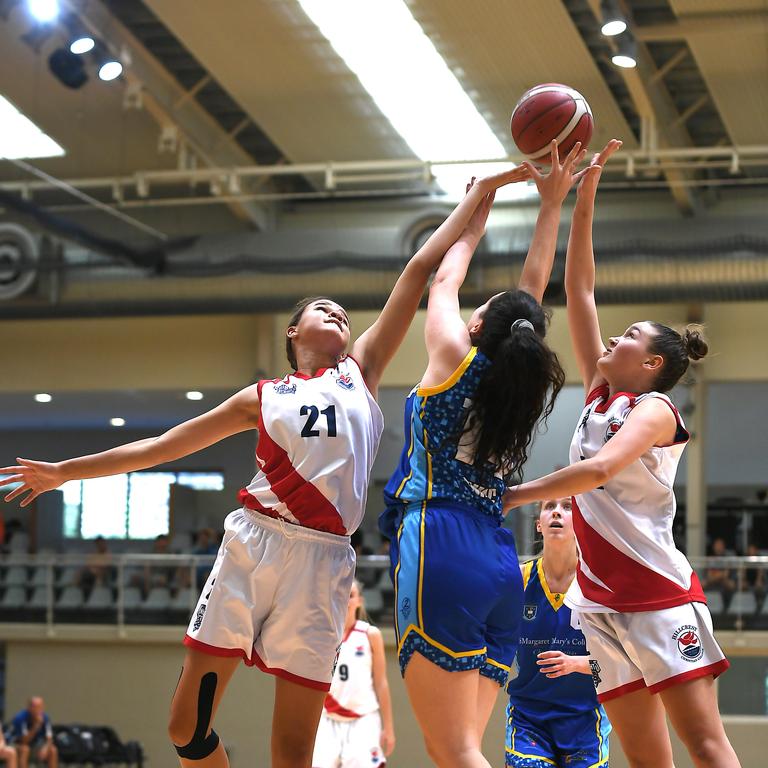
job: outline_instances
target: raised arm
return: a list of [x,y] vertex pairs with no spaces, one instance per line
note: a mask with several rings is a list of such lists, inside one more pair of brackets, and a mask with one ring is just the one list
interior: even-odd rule
[[563,161],[560,161],[557,144],[554,140],[551,146],[551,171],[545,176],[534,166],[527,162],[523,164],[528,168],[540,194],[541,204],[534,232],[523,267],[518,288],[528,293],[541,303],[550,278],[556,251],[558,231],[562,204],[578,175],[574,175],[574,169],[583,158],[585,153],[581,149],[581,144],[577,142]]
[[106,451],[55,463],[18,459],[18,465],[0,468],[0,474],[9,476],[0,481],[0,486],[21,482],[20,486],[5,496],[5,501],[9,502],[26,492],[20,506],[26,506],[43,492],[53,490],[69,480],[99,477],[144,469],[189,455],[236,433],[256,428],[259,416],[259,404],[257,384],[241,391],[207,413],[176,426],[159,436],[128,443]]
[[462,233],[483,198],[501,186],[529,178],[529,170],[522,166],[503,173],[481,179],[469,189],[467,194],[454,210],[410,260],[399,277],[378,319],[354,343],[351,354],[360,364],[368,387],[375,393],[384,370],[399,347],[418,308],[430,275]]
[[605,350],[602,340],[594,295],[595,281],[595,269],[592,234],[595,194],[604,163],[621,145],[621,141],[611,140],[599,155],[594,156],[577,189],[577,198],[573,213],[566,258],[565,275],[565,288],[567,299],[567,318],[573,345],[586,393],[590,392],[597,383],[597,361]]
[[591,491],[603,485],[654,446],[672,444],[676,428],[675,416],[667,404],[658,398],[650,398],[635,406],[620,429],[592,458],[581,461],[537,479],[508,489],[503,496],[504,511],[539,500],[572,496]]

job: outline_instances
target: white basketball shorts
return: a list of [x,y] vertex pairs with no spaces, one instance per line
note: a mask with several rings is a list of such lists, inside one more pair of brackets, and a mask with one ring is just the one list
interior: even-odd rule
[[215,562],[192,616],[184,642],[187,646],[208,654],[225,657],[242,657],[248,666],[256,665],[265,672],[320,690],[329,690],[336,658],[341,641],[349,596],[355,568],[355,555],[348,538],[283,522],[249,510],[240,509],[229,514],[225,521],[225,534]]
[[377,711],[353,720],[342,720],[334,718],[323,712],[316,737],[312,764],[313,768],[379,768],[385,765],[386,759],[380,747],[381,727],[380,713]]
[[590,656],[590,663],[599,701],[604,702],[643,688],[654,694],[680,682],[710,675],[716,677],[728,668],[729,664],[715,639],[709,610],[704,603],[690,603],[662,610],[626,613],[577,612]]

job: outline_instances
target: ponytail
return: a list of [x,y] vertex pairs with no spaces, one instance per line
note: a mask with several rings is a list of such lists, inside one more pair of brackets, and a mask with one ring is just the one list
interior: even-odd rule
[[474,465],[479,468],[489,465],[506,478],[519,477],[525,464],[535,428],[540,419],[546,420],[553,408],[556,397],[565,382],[565,375],[556,355],[544,342],[548,318],[540,304],[527,292],[516,290],[499,295],[489,303],[477,341],[478,349],[491,360],[493,364],[483,373],[471,405],[464,432],[474,436],[475,452]]

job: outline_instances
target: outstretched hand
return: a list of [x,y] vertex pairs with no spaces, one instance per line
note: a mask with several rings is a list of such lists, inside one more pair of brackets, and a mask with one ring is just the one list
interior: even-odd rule
[[[478,241],[483,237],[488,217],[494,201],[495,195],[495,189],[493,189],[482,198],[472,215],[463,232],[463,236],[469,236]],[[472,177],[471,181],[465,186],[467,194],[477,182],[476,178]]]
[[527,180],[531,178],[530,170],[524,163],[508,170],[495,174],[483,177],[473,181],[470,186],[475,184],[480,187],[484,194],[488,194],[496,190],[501,187],[509,184]]
[[601,152],[594,155],[589,165],[576,175],[579,180],[577,188],[577,199],[594,198],[599,180],[605,164],[612,154],[613,154],[621,148],[622,144],[621,140],[611,139]]
[[9,503],[26,492],[27,494],[21,501],[20,506],[25,507],[41,494],[59,487],[65,480],[58,465],[54,463],[43,462],[17,458],[18,465],[0,468],[0,475],[8,475],[0,480],[0,487],[17,483],[21,484],[5,496],[4,500]]
[[573,185],[580,177],[574,170],[586,155],[586,150],[582,150],[580,141],[576,143],[561,163],[557,143],[554,139],[551,144],[551,171],[547,174],[542,174],[540,169],[535,166],[529,161],[525,161],[522,166],[527,168],[540,194],[542,201],[558,205],[562,203]]

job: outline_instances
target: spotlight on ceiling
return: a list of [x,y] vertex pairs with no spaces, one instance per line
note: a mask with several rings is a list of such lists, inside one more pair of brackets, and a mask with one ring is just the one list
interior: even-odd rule
[[100,79],[104,81],[112,81],[121,75],[123,70],[122,64],[113,57],[108,57],[108,58],[98,63],[98,74]]
[[34,395],[34,401],[41,403],[47,403],[51,402],[53,398],[50,394],[46,393],[39,393]]
[[120,417],[114,417],[109,420],[111,421],[110,422],[111,426],[117,427],[121,427],[125,425],[125,419]]
[[81,58],[66,48],[61,47],[55,50],[50,56],[48,60],[49,69],[56,78],[65,86],[72,89],[80,89],[88,80],[85,64]]
[[601,16],[601,31],[604,36],[613,36],[623,33],[627,28],[627,19],[619,7],[617,0],[601,0],[600,6]]
[[71,38],[69,44],[69,49],[71,53],[78,55],[84,54],[92,50],[95,46],[95,40],[90,36],[86,34],[79,34],[81,35],[76,35]]
[[58,0],[28,0],[28,7],[31,14],[38,22],[47,23],[54,21],[59,16],[59,4]]
[[204,397],[203,393],[199,391],[190,391],[186,392],[186,399],[193,401],[198,401],[203,399]]
[[620,37],[617,41],[616,51],[612,57],[612,61],[614,65],[624,68],[634,68],[637,64],[637,45],[633,36],[628,32]]

